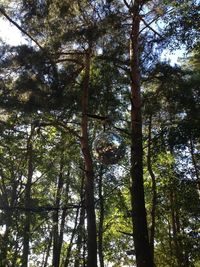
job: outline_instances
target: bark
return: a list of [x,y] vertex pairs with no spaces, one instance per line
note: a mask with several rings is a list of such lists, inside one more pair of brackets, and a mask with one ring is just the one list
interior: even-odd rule
[[148,134],[148,144],[147,161],[147,165],[148,171],[150,175],[152,182],[152,201],[151,218],[150,237],[150,247],[153,261],[154,259],[154,248],[155,230],[155,225],[156,213],[156,209],[157,195],[156,180],[155,175],[152,168],[152,158],[151,147],[152,139],[151,135],[152,123],[152,118],[150,115]]
[[141,105],[140,80],[139,65],[139,38],[140,18],[139,14],[140,2],[141,1],[137,0],[134,3],[132,10],[132,24],[130,40],[130,56],[131,78],[131,96],[132,100],[131,121],[131,166],[132,164],[131,171],[132,182],[131,191],[132,210],[133,232],[133,236],[136,254],[136,263],[137,267],[152,267],[154,266],[150,249],[148,234],[146,214],[144,195],[143,174],[143,158],[142,135],[142,128]]
[[[79,223],[77,227],[77,234],[78,234],[76,242],[76,249],[75,260],[74,267],[79,267],[81,264],[80,265],[81,259],[81,249],[82,249],[84,244],[83,243],[85,232],[85,228],[84,224],[85,220],[85,213],[84,196],[84,176],[82,180],[82,181],[80,197],[81,201],[81,208],[79,218]],[[85,255],[86,254],[82,253],[84,254],[82,258],[84,259]],[[86,265],[84,264],[81,265],[84,267]]]
[[[12,217],[15,216],[16,216],[13,211],[11,211],[7,210],[9,211],[4,211],[6,220],[5,225],[6,228],[1,241],[0,260],[0,266],[7,266],[8,264],[8,257],[7,259],[8,248],[10,241],[11,232],[12,224]],[[4,183],[4,175],[1,174],[2,178],[2,186],[1,191],[3,192],[2,197],[3,201],[2,201],[7,207],[10,205],[12,208],[16,202],[17,196],[17,184],[15,176],[13,177],[12,178],[13,182],[11,183],[13,184],[12,189],[11,200],[9,204],[8,198],[6,191],[6,187]]]
[[104,202],[102,190],[102,170],[101,168],[99,179],[99,196],[100,214],[99,221],[98,238],[98,245],[99,257],[100,267],[104,267],[104,262],[103,245],[103,231],[104,213]]
[[28,170],[27,181],[25,189],[25,209],[27,209],[25,212],[25,221],[24,225],[23,242],[23,246],[22,263],[22,267],[27,267],[28,265],[28,258],[30,250],[29,246],[30,238],[30,231],[31,217],[31,213],[27,210],[30,208],[31,196],[32,177],[33,175],[33,151],[32,138],[33,130],[32,130],[28,141],[27,148],[27,154],[28,166]]
[[171,188],[170,191],[170,195],[171,213],[172,227],[174,246],[174,250],[177,262],[177,265],[181,267],[187,267],[184,257],[183,253],[183,249],[182,242],[180,238],[181,231],[180,229],[180,225],[179,214],[176,205],[176,198],[175,193],[173,188]]
[[78,236],[76,243],[77,247],[76,246],[76,251],[74,267],[79,267],[80,265],[80,261],[82,257],[81,256],[81,249],[83,246],[84,233],[85,229],[84,230],[85,213],[85,209],[82,207],[80,212],[79,223],[77,228]]
[[87,260],[87,267],[97,267],[97,248],[96,225],[95,207],[94,202],[94,177],[93,164],[91,155],[90,150],[88,136],[88,119],[87,115],[88,111],[88,91],[90,75],[91,48],[86,52],[85,65],[85,72],[83,84],[82,103],[82,115],[81,128],[82,132],[81,143],[81,147],[84,159],[85,169],[85,200],[87,219],[87,253],[88,251]]
[[[61,216],[60,231],[58,241],[58,245],[59,255],[61,252],[63,242],[63,238],[65,226],[65,224],[67,213],[67,209],[64,209]],[[69,174],[68,172],[67,179],[66,189],[65,192],[66,196],[65,205],[69,204],[68,203],[69,193]]]
[[11,220],[12,220],[10,215],[8,213],[7,216],[6,229],[1,241],[1,245],[0,258],[0,266],[6,266],[8,263],[7,257],[8,249],[9,240],[10,232]]
[[190,151],[193,165],[195,173],[197,185],[197,192],[200,200],[200,183],[199,170],[196,160],[194,152],[194,144],[192,138],[190,138]]
[[67,249],[66,258],[65,257],[64,267],[68,267],[70,262],[70,258],[73,244],[73,242],[77,229],[78,219],[79,211],[79,207],[76,212],[75,221],[74,227],[72,232],[69,245]]
[[46,253],[44,261],[43,267],[47,267],[48,265],[48,261],[50,253],[52,243],[52,239],[53,235],[51,231],[49,238],[49,241],[46,249]]
[[[59,210],[58,208],[54,213],[53,216],[53,254],[52,265],[55,267],[59,267],[60,261],[61,246],[62,246],[61,240],[59,240]],[[58,181],[56,197],[55,204],[56,207],[59,208],[60,206],[61,197],[61,193],[63,188],[64,181],[63,174],[63,155],[61,155],[60,170]]]

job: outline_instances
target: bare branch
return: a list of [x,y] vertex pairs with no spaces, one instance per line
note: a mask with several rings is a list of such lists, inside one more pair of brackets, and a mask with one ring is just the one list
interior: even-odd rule
[[[149,25],[151,25],[153,21],[149,23],[147,23],[141,16],[141,19],[145,25],[146,27],[147,28],[148,28],[152,31],[162,39],[163,39],[165,38],[161,35],[154,29]],[[145,28],[141,29],[144,30],[144,29]],[[140,32],[141,34],[141,31]]]
[[5,11],[3,7],[0,7],[0,11],[3,15],[4,16],[14,25],[24,34],[30,38],[41,50],[44,50],[44,48],[39,44],[37,40],[34,39],[36,38],[34,38],[26,31],[16,22],[10,18],[10,17]]
[[129,10],[131,10],[131,7],[126,0],[122,0],[124,1],[124,3]]

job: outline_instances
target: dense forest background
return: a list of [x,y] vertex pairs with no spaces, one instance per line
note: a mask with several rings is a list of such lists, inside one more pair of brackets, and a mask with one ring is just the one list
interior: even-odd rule
[[[123,267],[127,266],[148,267],[200,267],[200,157],[199,153],[200,141],[200,98],[199,85],[200,81],[199,10],[199,1],[190,0],[73,0],[0,0],[0,17],[8,21],[20,30],[27,42],[23,45],[11,46],[0,40],[0,240],[0,266],[80,267]],[[102,164],[94,155],[94,141],[102,131],[111,131],[123,137],[127,152],[117,164]],[[181,60],[179,65],[172,65],[162,57],[163,51],[173,52],[181,49],[185,55]]]

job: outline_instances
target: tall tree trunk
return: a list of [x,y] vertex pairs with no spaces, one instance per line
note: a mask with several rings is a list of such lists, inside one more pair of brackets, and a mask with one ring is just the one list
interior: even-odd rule
[[190,141],[189,147],[190,145],[190,151],[193,165],[195,173],[197,185],[197,192],[199,196],[199,200],[200,198],[200,184],[199,169],[195,158],[194,149],[194,144],[191,136],[189,143]]
[[171,212],[172,228],[174,245],[174,249],[177,262],[177,266],[182,267],[188,267],[188,265],[186,265],[186,263],[184,259],[183,251],[183,247],[182,242],[180,238],[181,231],[180,230],[180,226],[179,213],[176,206],[176,195],[174,191],[173,185],[172,183],[172,187],[170,190],[170,198]]
[[[84,266],[86,265],[80,264],[82,256],[81,258],[81,250],[83,247],[83,243],[85,232],[85,228],[84,224],[85,220],[85,206],[84,193],[85,195],[84,186],[84,174],[83,176],[81,186],[80,198],[81,208],[79,218],[79,223],[77,227],[77,232],[76,249],[75,260],[74,267],[79,267],[80,265]],[[83,253],[82,254],[83,256]]]
[[99,200],[100,210],[99,221],[98,238],[98,245],[99,257],[100,267],[104,267],[104,262],[103,245],[103,231],[104,213],[104,202],[102,190],[102,178],[103,168],[101,167],[99,178]]
[[82,103],[82,117],[81,126],[82,132],[81,143],[81,147],[84,159],[85,169],[85,200],[87,219],[87,250],[88,254],[87,261],[87,267],[97,267],[97,247],[96,224],[95,208],[94,201],[94,179],[93,164],[91,155],[90,150],[88,136],[88,119],[87,115],[88,111],[88,91],[90,75],[91,50],[90,48],[89,48],[85,56],[85,72],[83,84]]
[[48,244],[47,244],[45,256],[44,260],[44,264],[41,266],[46,267],[48,266],[48,261],[50,253],[52,243],[52,239],[53,235],[52,230],[49,237],[49,239]]
[[2,237],[0,238],[2,239],[0,243],[1,243],[0,258],[0,266],[7,266],[8,264],[7,256],[9,243],[10,230],[12,218],[10,215],[10,211],[8,211],[6,215],[7,219],[6,217],[6,226],[5,226],[6,228],[4,233]]
[[151,218],[150,237],[150,247],[152,255],[152,259],[154,260],[154,247],[155,231],[155,227],[156,209],[157,195],[156,180],[155,175],[152,168],[152,160],[151,147],[152,139],[151,135],[152,125],[152,117],[151,115],[149,119],[148,136],[148,142],[147,161],[147,165],[148,171],[151,177],[152,183],[152,201]]
[[[82,180],[82,181],[80,197],[81,201],[81,208],[79,218],[79,223],[77,227],[77,233],[76,248],[75,260],[74,267],[78,267],[80,266],[81,258],[81,250],[83,247],[83,243],[85,232],[84,224],[85,220],[85,206],[84,201],[85,203],[84,196],[84,176]],[[84,265],[82,264],[82,266],[86,266]],[[84,258],[84,255],[83,256]]]
[[[5,231],[2,238],[1,242],[0,259],[0,266],[7,266],[8,264],[8,259],[7,257],[8,249],[10,242],[9,238],[10,239],[12,224],[12,217],[15,216],[16,216],[14,212],[10,210],[6,211],[4,211],[5,213]],[[1,174],[1,181],[2,185],[1,187],[2,195],[1,200],[7,207],[11,206],[12,207],[14,206],[17,200],[17,189],[18,183],[16,180],[15,176],[13,174],[12,181],[12,191],[10,204],[9,202],[4,181],[4,176],[5,175]]]
[[63,151],[61,157],[59,176],[58,179],[57,191],[56,196],[55,205],[57,209],[53,214],[53,256],[52,263],[54,267],[59,267],[60,261],[60,257],[61,247],[59,243],[59,211],[61,196],[61,192],[63,188],[64,179],[63,176]]
[[22,264],[22,267],[27,267],[28,265],[28,259],[29,253],[30,247],[29,249],[30,234],[31,214],[29,208],[30,210],[31,192],[32,181],[33,171],[33,151],[32,138],[33,130],[31,130],[31,134],[28,141],[27,148],[27,152],[28,170],[27,181],[25,189],[25,221],[24,225],[23,244]]
[[[58,245],[59,255],[61,252],[63,242],[63,238],[64,234],[65,224],[67,213],[67,209],[65,209],[62,211],[60,227],[60,231],[58,241]],[[70,182],[69,178],[70,172],[68,172],[67,177],[65,193],[65,205],[67,206],[69,198],[69,180]]]
[[154,266],[150,249],[148,234],[146,214],[145,205],[144,195],[143,174],[143,158],[142,135],[142,127],[141,104],[140,79],[139,66],[139,39],[140,17],[139,12],[140,4],[140,0],[135,0],[132,10],[132,25],[130,39],[130,56],[131,78],[131,95],[132,99],[131,122],[131,133],[132,131],[131,140],[131,166],[132,164],[131,170],[132,184],[131,188],[132,208],[133,236],[136,254],[136,261],[137,267],[152,267]]
[[78,219],[79,211],[80,208],[78,206],[76,213],[74,225],[74,228],[73,228],[69,244],[67,250],[65,261],[63,265],[61,266],[67,267],[69,266],[71,253],[73,245],[74,238],[77,230]]

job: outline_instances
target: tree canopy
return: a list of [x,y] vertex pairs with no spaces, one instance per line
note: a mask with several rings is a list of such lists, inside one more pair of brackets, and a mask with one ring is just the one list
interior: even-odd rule
[[[19,29],[26,41],[20,45],[9,45],[0,38],[0,222],[0,266],[83,267],[124,267],[128,266],[147,267],[200,267],[199,245],[200,163],[199,149],[200,145],[200,102],[199,83],[200,79],[199,56],[199,1],[115,0],[78,0],[72,1],[40,0],[2,0],[0,4],[0,17],[6,20]],[[110,132],[120,136],[126,149],[124,156],[113,164],[106,164],[95,157],[95,141],[104,132],[103,139]],[[172,52],[176,50],[184,50],[185,55],[178,64],[173,65],[162,57],[163,51]],[[109,152],[111,148],[107,145],[105,154]],[[109,141],[102,140],[103,145]]]

